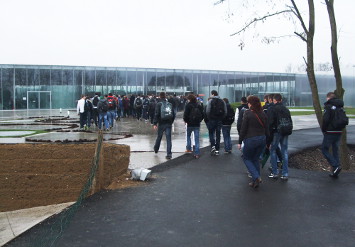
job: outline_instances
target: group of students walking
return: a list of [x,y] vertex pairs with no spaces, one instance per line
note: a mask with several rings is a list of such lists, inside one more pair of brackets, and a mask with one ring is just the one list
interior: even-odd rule
[[[236,112],[232,109],[227,99],[221,99],[218,95],[218,91],[212,90],[206,106],[197,101],[195,96],[191,94],[187,97],[188,101],[184,111],[183,119],[187,127],[186,153],[192,153],[196,159],[200,157],[199,133],[201,121],[204,120],[208,129],[211,155],[218,156],[220,148],[220,140],[221,132],[223,133],[225,154],[229,154],[232,150],[232,146],[230,134],[231,126],[235,120],[239,136],[237,148],[242,151],[242,157],[251,179],[249,186],[255,188],[259,187],[262,182],[260,172],[261,166],[260,162],[263,157],[270,155],[270,162],[271,164],[269,178],[274,179],[279,178],[286,181],[289,177],[288,164],[288,136],[292,134],[293,124],[289,109],[283,105],[281,94],[275,94],[265,95],[263,107],[259,98],[252,95],[247,97],[243,97],[241,104]],[[322,127],[322,131],[324,136],[322,146],[322,153],[331,166],[331,171],[330,176],[334,178],[338,176],[341,170],[338,153],[340,138],[344,127],[348,124],[348,120],[343,109],[344,104],[342,100],[336,98],[335,94],[331,92],[327,94],[327,100],[325,104]],[[155,110],[154,124],[154,128],[158,130],[158,134],[154,148],[155,153],[158,152],[163,133],[165,132],[167,141],[167,159],[171,159],[172,152],[171,133],[171,127],[174,121],[176,115],[174,113],[169,120],[161,120],[162,108],[167,106],[161,105]],[[192,144],[191,139],[192,132],[194,136],[195,145]],[[161,93],[160,97],[165,100],[165,94]],[[344,119],[340,122],[338,119]]]
[[[200,127],[202,120],[204,120],[209,132],[209,138],[211,146],[211,155],[219,156],[221,131],[223,133],[225,154],[226,152],[228,154],[232,152],[232,144],[230,135],[231,127],[234,121],[234,111],[230,105],[227,98],[221,99],[218,95],[218,91],[212,90],[210,99],[209,97],[206,107],[194,94],[187,95],[187,103],[183,115],[183,119],[186,124],[187,140],[185,154],[193,153],[194,158],[198,159],[200,156],[200,150],[199,139]],[[171,149],[172,145],[171,140],[171,128],[175,118],[175,113],[168,121],[161,119],[162,112],[161,109],[162,106],[158,104],[155,112],[154,123],[154,128],[158,130],[158,134],[154,148],[155,153],[158,152],[163,133],[165,132],[167,143],[167,159],[171,159]],[[160,99],[165,99],[165,94],[163,91],[160,95]],[[194,138],[194,145],[192,142],[192,134]],[[162,107],[169,107],[169,102],[167,102],[167,106]]]

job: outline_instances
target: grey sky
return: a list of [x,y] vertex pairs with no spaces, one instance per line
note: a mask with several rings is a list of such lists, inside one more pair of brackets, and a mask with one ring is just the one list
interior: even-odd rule
[[[102,66],[137,67],[190,69],[204,69],[284,72],[289,63],[296,65],[302,64],[305,53],[305,44],[298,39],[285,39],[276,44],[270,45],[261,44],[257,39],[249,39],[246,47],[241,51],[238,46],[240,37],[230,37],[230,34],[237,30],[238,19],[234,18],[227,20],[228,8],[233,8],[232,4],[214,5],[215,0],[64,0],[58,1],[42,0],[0,0],[1,20],[0,64],[36,64]],[[353,75],[354,55],[355,31],[352,25],[355,23],[355,1],[351,0],[336,1],[336,15],[339,32],[339,52],[344,74]],[[316,38],[315,42],[316,50],[315,62],[330,62],[330,36],[328,19],[325,6],[317,8]],[[281,22],[276,20],[277,27],[273,25],[264,26],[261,30],[289,30]],[[250,36],[256,34],[251,31]]]

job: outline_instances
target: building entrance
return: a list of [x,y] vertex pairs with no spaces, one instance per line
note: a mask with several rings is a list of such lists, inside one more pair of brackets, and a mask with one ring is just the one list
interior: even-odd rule
[[51,91],[27,91],[27,109],[51,109]]

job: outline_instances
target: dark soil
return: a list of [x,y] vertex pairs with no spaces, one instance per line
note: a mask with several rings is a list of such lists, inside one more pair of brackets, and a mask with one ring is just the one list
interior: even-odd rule
[[[330,171],[330,166],[327,161],[324,157],[321,150],[321,147],[317,147],[315,148],[306,150],[302,152],[292,156],[289,160],[289,167],[306,170],[323,171]],[[355,172],[355,146],[349,146],[349,153],[348,155],[350,163],[350,169],[348,170],[343,169],[342,172]]]

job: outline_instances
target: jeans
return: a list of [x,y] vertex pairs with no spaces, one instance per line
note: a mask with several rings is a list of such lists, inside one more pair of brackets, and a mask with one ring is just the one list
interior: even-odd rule
[[102,129],[102,123],[103,121],[105,125],[105,129],[109,129],[109,124],[107,116],[107,112],[100,112],[99,115],[99,126],[98,124],[99,129]]
[[80,128],[81,128],[85,127],[83,126],[86,125],[87,119],[87,112],[83,112],[85,113],[80,113]]
[[112,126],[113,128],[114,120],[116,117],[116,112],[115,110],[111,110],[107,112],[107,118],[111,128]]
[[248,138],[244,140],[243,155],[243,160],[246,166],[252,177],[253,182],[254,181],[260,177],[260,166],[259,159],[260,155],[263,151],[266,145],[266,137],[264,136],[253,136],[255,137]]
[[143,106],[143,118],[146,120],[148,120],[148,108],[144,108]]
[[270,151],[270,159],[272,167],[272,173],[276,175],[278,174],[277,159],[277,154],[276,150],[280,144],[281,149],[282,163],[283,170],[282,168],[282,175],[284,176],[288,176],[288,136],[283,136],[276,132],[275,134],[274,132],[273,140],[271,144]]
[[209,137],[211,148],[214,146],[218,151],[220,148],[220,138],[222,126],[222,121],[220,120],[216,120],[210,119],[207,125],[209,132]]
[[199,142],[199,137],[200,127],[187,127],[187,141],[186,150],[192,150],[191,143],[191,134],[193,131],[194,135],[195,144],[194,147],[194,155],[200,155]]
[[[339,166],[340,164],[339,159],[339,155],[338,150],[339,152],[339,146],[341,135],[342,134],[329,134],[325,133],[324,136],[322,144],[322,152],[324,156],[332,167],[335,168]],[[330,154],[329,149],[330,151],[330,147],[332,147],[332,154]]]
[[170,124],[158,124],[158,134],[154,147],[154,151],[157,152],[159,151],[161,141],[164,131],[165,133],[167,145],[167,156],[171,156],[172,154],[171,150],[172,148],[171,133],[172,129],[172,125]]
[[231,131],[231,125],[223,125],[222,128],[223,137],[224,141],[224,148],[226,152],[231,151],[232,149],[232,145],[230,133]]

